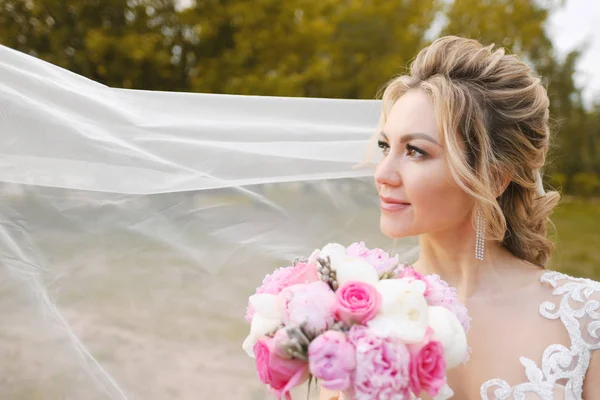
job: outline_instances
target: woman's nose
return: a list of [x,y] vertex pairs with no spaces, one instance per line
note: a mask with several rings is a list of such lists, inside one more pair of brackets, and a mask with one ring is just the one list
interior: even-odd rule
[[378,185],[398,186],[401,184],[401,178],[400,174],[399,167],[392,157],[388,155],[379,162],[376,168],[375,175],[375,180]]

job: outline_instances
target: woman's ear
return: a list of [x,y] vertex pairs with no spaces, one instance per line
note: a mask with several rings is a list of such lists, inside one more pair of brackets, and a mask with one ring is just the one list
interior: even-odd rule
[[506,174],[501,174],[499,179],[497,180],[495,192],[495,198],[498,199],[505,191],[511,182],[512,180],[512,174],[504,173]]

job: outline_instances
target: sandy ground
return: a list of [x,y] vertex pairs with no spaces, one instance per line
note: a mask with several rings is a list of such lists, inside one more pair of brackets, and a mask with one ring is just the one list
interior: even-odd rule
[[[230,197],[205,196],[194,199],[181,195],[171,195],[157,198],[111,196],[41,191],[6,206],[0,205],[0,278],[0,400],[94,400],[98,399],[167,400],[223,399],[262,400],[271,398],[256,376],[253,362],[240,347],[250,328],[244,319],[247,300],[266,274],[293,258],[333,240],[348,244],[357,239],[365,240],[371,247],[391,245],[379,237],[377,208],[364,196],[371,189],[355,185],[349,187],[353,196],[342,195],[326,186],[323,190],[273,200],[286,205],[285,213],[270,204],[251,200],[246,204],[229,201]],[[294,399],[306,398],[305,390],[298,390]]]
[[[245,294],[240,290],[238,298],[230,298],[231,290],[226,285],[216,284],[204,290],[202,301],[188,308],[183,301],[171,300],[171,304],[160,303],[142,305],[140,298],[132,298],[129,303],[113,304],[99,303],[86,308],[86,302],[57,308],[57,315],[61,316],[98,364],[107,372],[105,376],[96,364],[83,354],[76,351],[73,343],[48,310],[42,312],[35,299],[21,297],[19,305],[2,313],[0,336],[0,399],[121,399],[241,399],[256,400],[270,398],[256,378],[252,360],[241,350],[241,343],[248,331],[243,316]],[[242,278],[245,283],[260,282],[261,275]],[[111,376],[122,392],[116,391],[106,375]],[[108,392],[102,393],[101,387],[107,388]]]

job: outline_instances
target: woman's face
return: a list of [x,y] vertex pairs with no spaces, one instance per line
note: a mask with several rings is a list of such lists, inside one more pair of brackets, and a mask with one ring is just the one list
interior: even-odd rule
[[383,233],[389,237],[396,238],[459,229],[471,224],[470,219],[473,201],[457,184],[451,174],[435,115],[434,106],[428,95],[420,90],[411,90],[399,98],[391,110],[379,138],[379,145],[383,153],[383,158],[376,168],[375,178],[377,189],[381,198],[381,213],[380,226]]

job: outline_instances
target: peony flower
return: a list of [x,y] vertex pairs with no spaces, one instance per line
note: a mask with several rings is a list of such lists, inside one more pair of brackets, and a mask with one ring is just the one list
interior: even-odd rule
[[448,309],[457,317],[459,322],[463,328],[464,332],[468,332],[470,328],[471,318],[469,315],[468,310],[465,305],[456,300]]
[[428,310],[429,325],[433,331],[432,340],[439,341],[442,345],[444,349],[444,357],[446,361],[446,368],[450,369],[457,366],[467,359],[468,354],[468,350],[466,334],[457,317],[450,311],[446,308],[439,306],[430,306]]
[[[285,288],[297,284],[314,282],[320,280],[317,274],[316,265],[313,263],[305,263],[299,262],[294,266],[286,267],[277,269],[274,273],[266,276],[263,281],[262,286],[257,289],[256,294],[270,294],[277,295]],[[246,319],[249,323],[251,322],[255,311],[251,304],[249,304],[246,315]]]
[[422,391],[425,391],[429,396],[434,397],[438,394],[446,382],[446,363],[444,357],[444,349],[441,343],[430,339],[434,331],[430,328],[423,344],[408,346],[411,352],[410,371],[410,387],[415,396],[419,397]]
[[283,317],[280,305],[280,301],[276,295],[270,294],[257,294],[250,297],[249,301],[255,311],[251,324],[250,333],[244,341],[242,347],[250,357],[254,357],[254,353],[253,348],[259,337],[263,336],[279,327],[283,321]]
[[321,258],[325,259],[328,257],[330,258],[332,265],[337,260],[346,256],[346,249],[343,245],[336,243],[330,243],[319,250],[315,250],[311,255],[308,262],[316,263],[317,258]]
[[355,350],[353,346],[342,332],[329,330],[315,338],[310,344],[308,350],[310,371],[317,379],[321,380],[323,387],[330,390],[336,390],[341,391],[349,389],[352,383],[352,375],[356,365]]
[[319,281],[306,284],[302,284],[291,286],[283,290],[280,295],[283,303],[283,322],[286,326],[295,325],[299,326],[305,323],[307,329],[317,334],[326,330],[335,322],[333,312],[333,308],[336,301],[336,295],[325,282]]
[[427,284],[428,288],[425,294],[427,302],[430,306],[440,306],[445,308],[452,312],[459,320],[465,332],[468,332],[470,325],[470,317],[467,308],[460,302],[455,288],[449,286],[445,281],[441,279],[439,275],[433,274],[422,277]]
[[381,306],[382,299],[380,294],[373,285],[367,283],[356,281],[347,281],[335,292],[336,296],[336,301],[333,310],[336,318],[349,325],[356,323],[364,325],[368,321],[374,318]]
[[273,344],[272,348],[275,353],[278,357],[291,359],[292,357],[285,352],[284,348],[290,344],[290,338],[285,328],[282,328],[277,330],[277,331],[273,337]]
[[370,252],[370,249],[366,247],[364,242],[358,242],[351,244],[347,249],[347,255],[348,255],[361,258],[367,258]]
[[413,267],[409,264],[405,263],[399,263],[394,269],[391,273],[391,277],[398,278],[406,268],[411,268]]
[[428,306],[423,295],[425,290],[425,284],[419,280],[387,279],[378,282],[376,288],[382,297],[382,304],[379,313],[371,320],[367,322],[369,329],[375,334],[384,338],[391,337],[397,338],[409,344],[422,342],[427,331],[428,323]]
[[379,281],[379,275],[375,267],[357,257],[351,257],[347,256],[336,261],[335,267],[332,262],[332,267],[336,272],[336,278],[339,286],[341,286],[348,281],[359,281],[374,285]]
[[375,267],[379,275],[392,270],[399,263],[398,256],[392,257],[386,252],[383,250],[378,248],[370,249],[366,247],[364,242],[354,243],[347,248],[346,255],[360,258]]
[[348,333],[348,338],[356,350],[356,367],[353,379],[354,383],[350,397],[358,400],[385,399],[400,398],[405,399],[409,398],[410,387],[409,372],[410,353],[405,344],[400,341],[392,339],[385,339],[375,335],[366,327],[355,324]]
[[291,400],[290,390],[308,380],[310,375],[308,363],[305,361],[297,359],[288,359],[279,357],[274,348],[273,338],[263,337],[256,342],[253,349],[255,356],[255,362],[260,381],[269,386],[272,392],[276,395],[278,399],[285,398]]
[[428,292],[431,291],[431,287],[428,285],[428,281],[425,278],[425,276],[418,272],[411,266],[403,268],[397,275],[397,279],[414,280],[423,281],[426,285],[426,289],[424,295],[427,297]]
[[418,272],[412,267],[406,267],[399,272],[397,278],[417,280],[424,282],[426,285],[426,289],[424,295],[429,306],[441,306],[448,309],[456,315],[465,331],[468,331],[470,324],[470,319],[467,308],[459,301],[456,289],[450,286],[436,274],[428,275],[423,275]]

